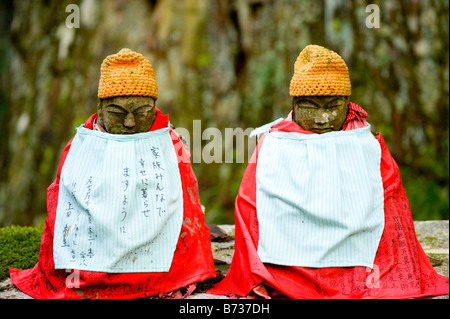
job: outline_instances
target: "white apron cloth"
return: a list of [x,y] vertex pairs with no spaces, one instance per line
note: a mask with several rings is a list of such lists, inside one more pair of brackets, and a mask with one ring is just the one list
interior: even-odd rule
[[384,227],[384,196],[380,169],[381,153],[380,145],[370,132],[370,126],[359,129],[326,133],[320,135],[282,132],[271,132],[266,135],[257,160],[256,183],[256,203],[259,226],[258,254],[263,262],[289,266],[326,267],[364,266],[372,268],[375,256]]
[[177,158],[169,132],[169,127],[150,132],[127,135],[110,134],[87,129],[82,125],[78,129],[62,169],[54,233],[53,255],[56,269],[73,269],[114,273],[125,272],[167,272],[170,268],[181,228],[183,216],[183,195]]

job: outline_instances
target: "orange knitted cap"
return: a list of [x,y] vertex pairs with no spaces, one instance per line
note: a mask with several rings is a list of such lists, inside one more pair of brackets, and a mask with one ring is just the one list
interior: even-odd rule
[[342,58],[336,53],[323,47],[315,45],[309,45],[302,50],[294,65],[294,74],[290,83],[290,96],[351,96],[351,85],[347,66]]
[[118,96],[126,96],[130,95],[147,96],[153,97],[156,101],[158,98],[158,90],[153,69],[150,63],[144,56],[129,49],[124,48],[116,54],[110,55],[104,60],[101,66],[101,75],[98,90],[98,98],[106,98]]

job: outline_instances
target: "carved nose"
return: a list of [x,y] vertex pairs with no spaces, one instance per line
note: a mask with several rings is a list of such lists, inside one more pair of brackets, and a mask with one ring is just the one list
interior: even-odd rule
[[329,122],[328,114],[324,113],[322,113],[318,114],[315,118],[315,123],[318,124],[325,124]]
[[133,114],[129,113],[125,118],[124,122],[124,126],[130,128],[135,126],[136,125],[135,120]]

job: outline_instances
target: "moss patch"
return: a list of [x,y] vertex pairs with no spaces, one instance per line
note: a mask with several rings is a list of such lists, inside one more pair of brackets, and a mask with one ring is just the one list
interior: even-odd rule
[[38,260],[40,243],[43,230],[43,225],[35,227],[19,226],[15,226],[0,228],[0,282],[8,278],[9,278],[9,268],[12,267],[19,269],[28,269],[34,267],[34,266]]
[[427,247],[426,246],[435,248],[448,248],[448,238],[442,238],[428,235],[424,236],[420,234],[416,234],[419,241],[422,245],[423,246]]

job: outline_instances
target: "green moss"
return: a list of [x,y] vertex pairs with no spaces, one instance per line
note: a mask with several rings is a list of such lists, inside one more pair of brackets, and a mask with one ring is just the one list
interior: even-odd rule
[[9,278],[9,268],[11,267],[19,269],[28,269],[34,267],[34,266],[38,260],[40,243],[43,229],[43,225],[34,227],[15,226],[0,228],[0,282],[8,278]]
[[432,236],[417,236],[418,239],[423,246],[433,247],[434,249],[443,248],[448,248],[448,236],[447,238],[443,237],[444,238]]
[[426,244],[431,245],[437,241],[438,239],[437,237],[425,236],[427,237],[423,238],[423,243]]

